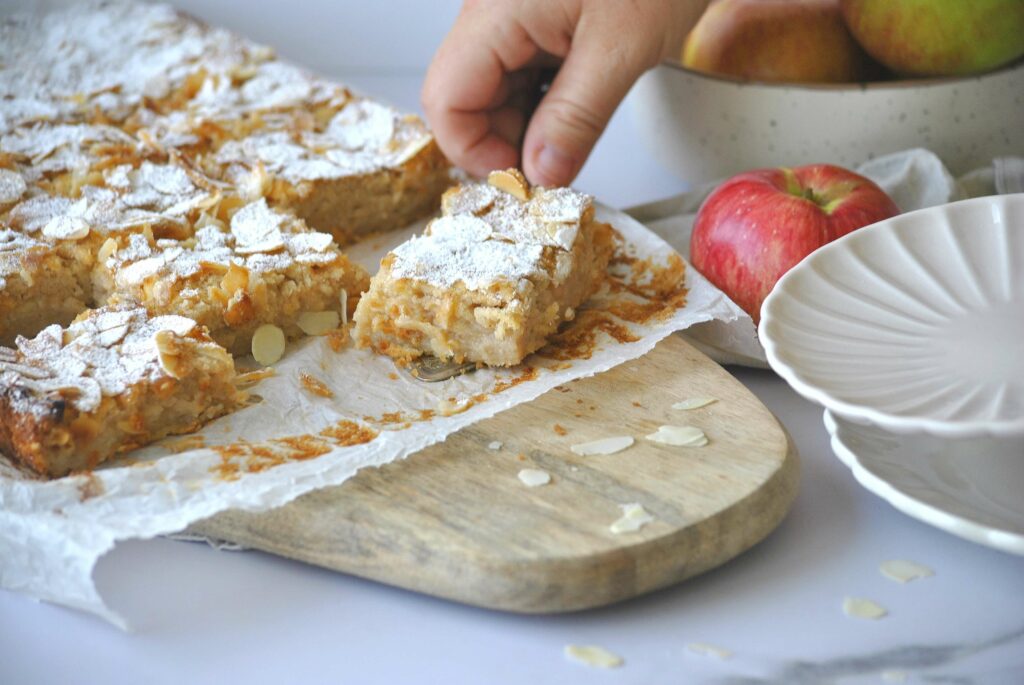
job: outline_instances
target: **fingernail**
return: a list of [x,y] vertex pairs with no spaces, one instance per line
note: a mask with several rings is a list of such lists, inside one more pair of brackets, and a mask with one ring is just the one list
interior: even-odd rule
[[538,153],[536,159],[537,169],[545,182],[554,185],[563,185],[569,183],[575,175],[576,169],[576,162],[574,158],[560,149],[550,144],[544,144]]

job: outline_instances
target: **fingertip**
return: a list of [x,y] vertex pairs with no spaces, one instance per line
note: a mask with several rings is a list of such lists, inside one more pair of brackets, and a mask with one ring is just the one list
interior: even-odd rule
[[562,146],[549,142],[542,141],[530,147],[524,158],[523,170],[527,178],[532,184],[548,187],[568,186],[577,175],[582,164],[581,156],[567,150]]
[[483,177],[493,170],[519,166],[519,154],[515,147],[495,134],[491,133],[471,148],[466,150],[456,158],[451,158],[454,163],[474,176]]

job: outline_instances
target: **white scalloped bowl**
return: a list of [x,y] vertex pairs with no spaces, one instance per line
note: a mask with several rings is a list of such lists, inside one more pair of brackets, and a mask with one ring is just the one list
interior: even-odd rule
[[925,432],[945,437],[1024,437],[1024,193],[973,199],[903,214],[856,231],[817,250],[783,276],[763,304],[759,332],[770,365],[800,394],[821,404],[839,416],[858,423],[870,423],[898,433]]

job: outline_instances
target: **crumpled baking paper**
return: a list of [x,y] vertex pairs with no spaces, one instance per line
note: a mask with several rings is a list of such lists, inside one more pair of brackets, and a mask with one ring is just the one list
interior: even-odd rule
[[[890,195],[903,213],[972,197],[1023,191],[1024,186],[1024,159],[1017,157],[996,158],[991,165],[972,171],[955,180],[940,158],[929,150],[916,148],[879,157],[862,164],[855,170],[872,180]],[[748,315],[744,312],[736,322],[711,321],[687,329],[685,337],[718,363],[768,368],[764,352],[757,339],[756,328]],[[630,214],[646,224],[650,229],[661,236],[685,258],[689,259],[689,243],[696,214],[701,204],[721,181],[716,181],[698,186],[683,194],[628,210]]]
[[[425,383],[412,379],[386,358],[349,346],[335,353],[323,338],[309,338],[291,346],[272,376],[250,389],[262,400],[203,428],[204,447],[174,454],[165,445],[182,440],[179,436],[135,452],[90,474],[45,481],[30,478],[0,458],[0,586],[32,596],[97,614],[123,628],[126,621],[106,606],[92,580],[96,560],[121,540],[150,538],[184,529],[187,525],[231,508],[255,511],[278,507],[313,489],[340,484],[361,468],[384,464],[417,452],[465,426],[532,399],[558,385],[595,374],[645,354],[667,335],[699,322],[718,320],[727,328],[743,314],[732,302],[691,268],[686,271],[687,304],[670,317],[640,325],[626,324],[637,340],[623,343],[603,336],[590,358],[553,362],[533,356],[524,362],[537,368],[533,378],[520,367],[509,370],[484,369],[440,383]],[[210,448],[243,440],[256,443],[318,432],[345,420],[379,431],[370,442],[331,449],[315,458],[274,462],[255,454],[231,459]],[[663,265],[673,249],[661,239],[623,213],[600,207],[597,218],[612,223],[638,255]],[[402,232],[372,237],[348,251],[351,256],[375,272],[381,255],[423,225]],[[303,389],[297,376],[306,372],[335,391],[334,398],[321,398]],[[495,393],[496,384],[517,381],[512,387]]]

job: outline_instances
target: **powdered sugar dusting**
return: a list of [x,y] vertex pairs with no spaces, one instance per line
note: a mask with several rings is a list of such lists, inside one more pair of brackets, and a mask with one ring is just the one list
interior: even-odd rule
[[[238,210],[232,220],[230,233],[222,231],[216,225],[209,225],[197,230],[193,238],[187,241],[163,240],[152,241],[144,234],[128,236],[127,245],[111,254],[104,265],[118,287],[136,287],[151,278],[179,280],[186,280],[204,272],[208,265],[228,266],[234,264],[255,273],[282,272],[298,263],[313,264],[329,264],[339,259],[340,255],[330,235],[307,231],[304,225],[287,215],[271,210],[260,200]],[[270,234],[280,247],[271,251],[253,250],[267,243]],[[238,235],[258,242],[241,244]]]
[[74,5],[58,13],[12,15],[0,23],[0,95],[6,103],[0,111],[0,133],[40,119],[70,119],[90,115],[96,108],[113,119],[122,120],[148,96],[161,95],[181,85],[188,77],[203,68],[209,77],[227,76],[244,65],[267,57],[257,53],[253,45],[222,30],[212,29],[191,20],[168,6],[129,2],[93,2]]
[[[210,199],[210,193],[195,186],[182,168],[173,165],[145,162],[136,170],[117,170],[117,180],[126,184],[108,188],[89,186],[83,187],[81,197],[75,200],[67,198],[38,195],[20,203],[11,210],[9,218],[14,227],[31,234],[39,232],[56,220],[81,222],[104,234],[128,229],[148,224],[185,224],[188,214]],[[55,238],[68,237],[59,234],[49,236]]]
[[159,331],[168,330],[180,336],[187,335],[196,325],[192,320],[178,316],[165,316],[148,319],[144,309],[104,309],[93,311],[64,330],[58,325],[49,326],[32,339],[18,338],[16,351],[6,350],[0,360],[0,392],[10,397],[15,411],[47,413],[57,396],[69,401],[79,411],[88,412],[97,409],[103,397],[121,394],[134,384],[155,380],[166,375],[161,366],[154,338]]
[[284,248],[284,239],[281,229],[285,221],[285,216],[269,209],[264,198],[238,209],[231,219],[230,228],[235,241],[236,250],[241,254],[252,254],[262,252],[271,253]]
[[14,202],[21,198],[27,189],[27,184],[20,174],[7,169],[0,169],[0,204],[6,204]]
[[29,254],[29,250],[33,248],[45,247],[43,243],[30,237],[8,229],[0,229],[0,289],[6,288],[7,283],[6,278],[19,272],[22,267],[23,259]]
[[[530,276],[565,277],[566,258],[578,235],[581,223],[593,200],[589,196],[567,189],[535,189],[529,200],[524,202],[485,183],[463,185],[446,193],[443,202],[444,215],[429,224],[423,236],[413,238],[394,250],[390,271],[391,277],[418,279],[439,287],[448,287],[460,281],[470,290],[485,289],[497,283],[515,283]],[[547,274],[541,263],[545,248],[555,249],[556,273]]]
[[445,216],[430,223],[430,233],[412,238],[395,249],[390,273],[393,278],[411,278],[424,281],[440,287],[449,287],[461,281],[468,290],[485,289],[496,283],[516,283],[520,279],[539,272],[539,263],[544,251],[541,244],[521,245],[496,239],[486,222],[472,216]]

